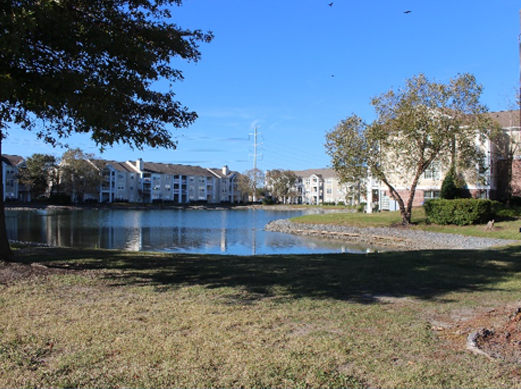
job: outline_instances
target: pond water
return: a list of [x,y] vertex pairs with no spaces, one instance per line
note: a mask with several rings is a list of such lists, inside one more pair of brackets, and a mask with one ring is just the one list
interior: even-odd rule
[[90,209],[76,210],[42,209],[40,210],[6,210],[6,221],[9,239],[21,241],[44,243],[64,247],[120,249],[134,251],[144,251],[244,255],[329,253],[341,252],[362,253],[380,251],[376,248],[361,244],[347,244],[332,240],[316,239],[262,230],[272,220],[289,218],[318,211],[284,211],[251,209],[217,210],[189,210],[167,209],[150,210]]

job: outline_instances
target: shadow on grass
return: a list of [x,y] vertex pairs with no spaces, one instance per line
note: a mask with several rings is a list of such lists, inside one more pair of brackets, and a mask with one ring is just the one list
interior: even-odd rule
[[235,256],[139,253],[104,250],[40,249],[20,255],[19,260],[27,262],[38,262],[57,267],[67,266],[72,269],[105,269],[104,274],[112,285],[151,285],[163,288],[176,288],[188,285],[198,285],[208,288],[230,287],[248,291],[252,298],[276,297],[285,298],[329,298],[367,303],[375,302],[379,296],[410,297],[425,299],[439,298],[445,293],[455,291],[473,291],[494,290],[498,282],[506,279],[521,271],[521,251],[519,246],[491,250],[439,250],[383,253],[362,255],[344,254],[256,256]]

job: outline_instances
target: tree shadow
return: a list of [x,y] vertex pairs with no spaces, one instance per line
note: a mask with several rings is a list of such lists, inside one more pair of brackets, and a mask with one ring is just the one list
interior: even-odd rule
[[378,301],[378,297],[413,297],[423,299],[437,299],[450,292],[494,290],[499,282],[521,271],[521,252],[518,245],[494,250],[434,250],[384,253],[360,255],[352,254],[237,256],[139,253],[103,250],[39,249],[19,257],[21,261],[42,263],[48,266],[80,270],[91,269],[104,269],[103,273],[110,285],[148,285],[157,286],[159,290],[197,285],[207,288],[229,287],[248,292],[248,300],[267,298],[310,298],[348,300],[367,304]]

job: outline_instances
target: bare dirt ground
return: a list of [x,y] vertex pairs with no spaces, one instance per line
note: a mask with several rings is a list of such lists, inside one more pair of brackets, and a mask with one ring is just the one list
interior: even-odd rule
[[504,306],[474,310],[465,308],[454,311],[447,315],[431,316],[432,329],[437,332],[439,336],[451,341],[455,349],[466,349],[494,360],[517,364],[521,364],[521,301],[514,305]]

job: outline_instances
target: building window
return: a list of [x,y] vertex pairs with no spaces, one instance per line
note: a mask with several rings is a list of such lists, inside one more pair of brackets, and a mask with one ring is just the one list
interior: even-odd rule
[[431,163],[431,164],[428,169],[424,171],[423,176],[424,179],[435,180],[439,180],[440,178],[440,167],[438,163]]
[[440,198],[440,191],[436,190],[430,190],[428,191],[424,191],[424,199],[427,200],[432,199],[436,199]]

